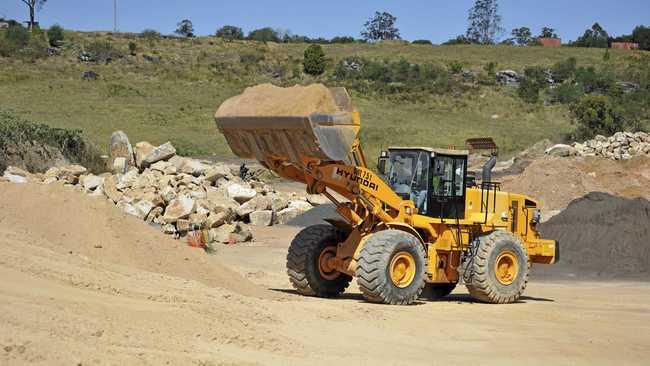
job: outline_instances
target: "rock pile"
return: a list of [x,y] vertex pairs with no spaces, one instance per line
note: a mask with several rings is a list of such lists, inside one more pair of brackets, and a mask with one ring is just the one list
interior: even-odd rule
[[164,233],[180,237],[194,230],[204,230],[212,242],[229,243],[243,242],[253,239],[248,225],[268,226],[276,224],[284,224],[322,202],[316,197],[299,197],[295,194],[278,193],[269,185],[253,178],[242,179],[239,175],[240,167],[178,156],[174,147],[169,142],[159,146],[154,146],[147,142],[138,142],[133,149],[128,145],[128,139],[122,132],[111,138],[111,150],[113,172],[99,175],[90,174],[83,166],[71,165],[50,168],[45,174],[32,174],[10,166],[5,172],[3,180],[18,183],[32,181],[48,184],[58,183],[73,186],[89,195],[106,198],[124,212],[160,228]]
[[608,158],[614,160],[628,160],[635,156],[650,156],[650,134],[643,132],[638,132],[634,133],[628,132],[617,132],[613,136],[607,137],[598,134],[594,139],[586,141],[582,143],[574,143],[570,145],[561,144],[555,145],[546,150],[545,153],[549,155],[560,156],[599,156]]

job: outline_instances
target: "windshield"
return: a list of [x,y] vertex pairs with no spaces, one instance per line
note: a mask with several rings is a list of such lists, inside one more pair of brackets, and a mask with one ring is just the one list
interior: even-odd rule
[[390,156],[390,167],[388,176],[389,184],[394,191],[404,199],[412,200],[420,212],[426,212],[426,203],[429,162],[429,154],[422,151],[391,151]]

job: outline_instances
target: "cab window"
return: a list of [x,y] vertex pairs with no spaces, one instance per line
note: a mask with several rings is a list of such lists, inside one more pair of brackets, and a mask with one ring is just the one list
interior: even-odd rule
[[432,176],[432,187],[434,196],[443,197],[458,197],[463,196],[464,182],[464,174],[465,164],[464,159],[459,159],[451,157],[437,156],[434,161]]

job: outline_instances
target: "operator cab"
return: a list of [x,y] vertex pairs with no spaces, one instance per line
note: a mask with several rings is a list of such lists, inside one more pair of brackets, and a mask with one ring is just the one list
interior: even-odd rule
[[465,213],[465,198],[467,178],[467,166],[468,150],[455,150],[424,148],[410,148],[394,147],[382,153],[378,161],[378,171],[384,179],[398,195],[404,199],[413,201],[420,215],[445,219],[464,219]]

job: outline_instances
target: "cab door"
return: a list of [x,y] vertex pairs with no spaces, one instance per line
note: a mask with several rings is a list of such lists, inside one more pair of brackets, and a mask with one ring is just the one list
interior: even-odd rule
[[430,177],[431,175],[429,191],[430,193],[427,215],[433,217],[444,219],[464,219],[465,215],[465,186],[467,164],[467,160],[466,156],[462,156],[440,155],[436,154],[431,160]]

